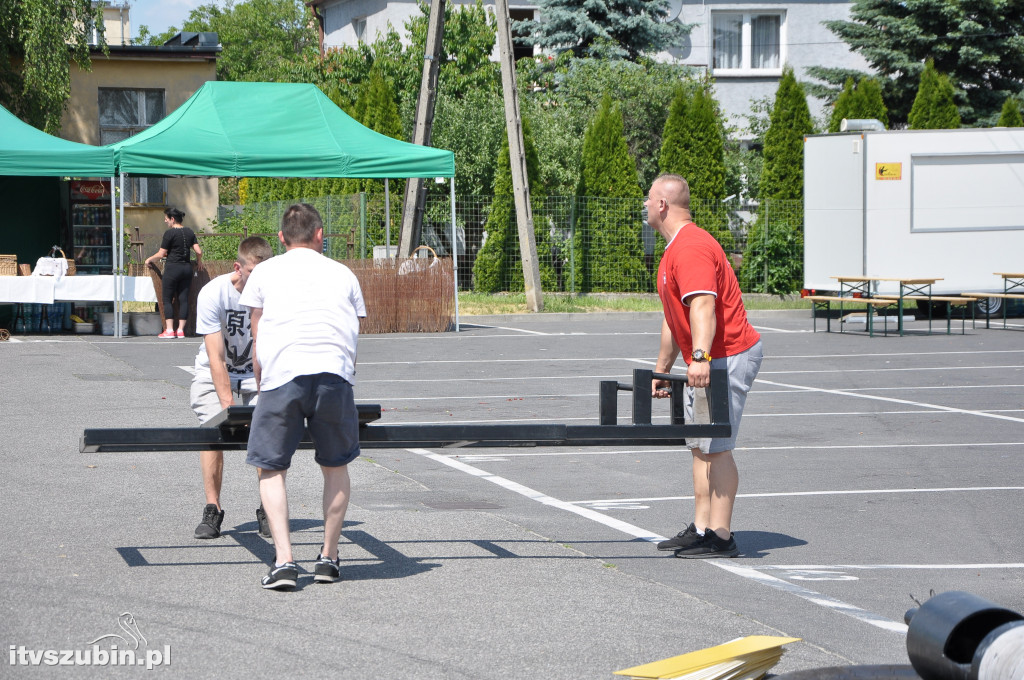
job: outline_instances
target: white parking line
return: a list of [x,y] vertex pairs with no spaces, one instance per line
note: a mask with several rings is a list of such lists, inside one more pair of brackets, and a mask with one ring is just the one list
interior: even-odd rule
[[[883,489],[805,491],[752,493],[737,494],[737,498],[754,498],[818,496],[868,495],[877,494],[903,494],[949,492],[1024,491],[1024,486],[993,486],[989,487],[960,487],[926,488]],[[670,501],[693,500],[693,495],[688,496],[600,499],[569,501],[575,504],[587,505],[617,503],[636,503]]]
[[[557,499],[510,480],[469,465],[459,460],[423,449],[407,449],[412,452],[502,487],[508,490],[545,505],[576,514],[646,542],[657,543],[666,538],[591,509]],[[705,562],[742,577],[796,596],[881,629],[906,634],[907,626],[874,613],[767,574],[762,573],[754,569],[736,564],[727,559],[710,559]]]

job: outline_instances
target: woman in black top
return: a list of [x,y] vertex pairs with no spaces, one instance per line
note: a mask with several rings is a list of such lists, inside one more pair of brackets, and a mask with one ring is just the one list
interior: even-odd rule
[[[170,207],[165,210],[165,223],[168,227],[163,236],[160,249],[146,260],[146,265],[155,268],[155,261],[166,257],[162,280],[163,307],[167,329],[157,337],[164,338],[183,337],[189,310],[189,293],[194,271],[190,263],[190,249],[196,253],[196,266],[200,267],[202,252],[194,232],[180,223],[186,214],[177,208]],[[176,296],[178,303],[176,315],[172,303]],[[178,327],[175,333],[175,319]]]

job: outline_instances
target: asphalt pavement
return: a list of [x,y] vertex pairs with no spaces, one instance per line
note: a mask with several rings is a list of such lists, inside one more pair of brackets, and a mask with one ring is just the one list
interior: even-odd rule
[[[242,452],[226,454],[224,536],[204,542],[191,537],[204,503],[196,453],[79,453],[84,428],[191,427],[197,423],[188,405],[189,371],[200,341],[90,336],[21,336],[0,344],[3,474],[4,567],[0,636],[7,651],[0,677],[127,677],[141,669],[97,663],[96,649],[133,649],[168,678],[316,677],[340,671],[350,678],[613,678],[614,671],[753,635],[796,636],[773,673],[858,664],[906,664],[904,612],[934,593],[961,589],[1024,612],[1024,540],[1019,529],[1024,498],[1024,326],[967,328],[965,335],[925,334],[922,322],[908,323],[909,335],[869,338],[864,332],[812,333],[808,311],[751,314],[764,339],[766,359],[748,402],[736,452],[742,480],[733,527],[742,555],[729,560],[680,560],[652,545],[686,526],[693,512],[689,453],[672,447],[623,447],[367,450],[351,467],[354,491],[340,547],[342,582],[314,585],[310,571],[319,548],[321,476],[308,452],[298,454],[288,479],[296,557],[304,571],[295,592],[264,591],[259,584],[274,550],[256,531],[257,487]],[[356,401],[382,404],[382,423],[596,423],[599,380],[629,380],[633,368],[651,368],[658,351],[659,317],[653,314],[463,317],[459,333],[361,336]],[[667,403],[655,404],[655,422],[667,422]],[[620,418],[628,418],[628,399],[620,396]]]

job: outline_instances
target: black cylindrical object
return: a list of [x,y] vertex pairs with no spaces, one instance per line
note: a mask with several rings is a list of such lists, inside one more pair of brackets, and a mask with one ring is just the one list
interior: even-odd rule
[[909,626],[907,637],[907,652],[913,667],[923,680],[970,680],[972,662],[979,647],[988,635],[1004,624],[1024,620],[1024,616],[967,592],[951,591],[932,597],[919,608],[908,612],[905,618]]

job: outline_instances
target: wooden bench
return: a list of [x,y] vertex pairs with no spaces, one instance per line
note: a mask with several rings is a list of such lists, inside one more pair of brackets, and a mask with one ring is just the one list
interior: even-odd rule
[[[873,337],[872,312],[877,308],[885,307],[896,304],[894,300],[879,298],[860,298],[833,296],[810,295],[802,298],[812,302],[812,316],[814,332],[816,332],[816,323],[817,311],[822,310],[826,312],[827,332],[831,332],[830,325],[831,319],[830,315],[831,305],[834,301],[839,303],[840,314],[842,318],[844,305],[851,303],[867,305],[867,327],[870,337]],[[887,335],[887,321],[885,321],[883,334]],[[844,332],[840,323],[840,333]]]
[[[947,328],[946,335],[951,334],[951,328],[952,306],[963,306],[961,317],[962,325],[962,334],[965,334],[965,325],[967,305],[975,302],[974,298],[965,295],[961,296],[906,295],[902,299],[905,300],[925,301],[931,303],[939,302],[947,304]],[[882,299],[887,299],[897,303],[899,296],[893,295],[878,295],[877,298]],[[932,309],[930,304],[928,310],[929,333],[932,333]],[[974,325],[974,308],[972,305],[972,328]]]
[[[961,295],[974,300],[989,298],[996,298],[1006,300],[1015,299],[1024,300],[1024,294],[1018,293],[994,293],[972,292],[966,292]],[[1004,329],[1007,328],[1007,304],[1002,305]],[[989,328],[989,318],[986,313],[986,328]]]

